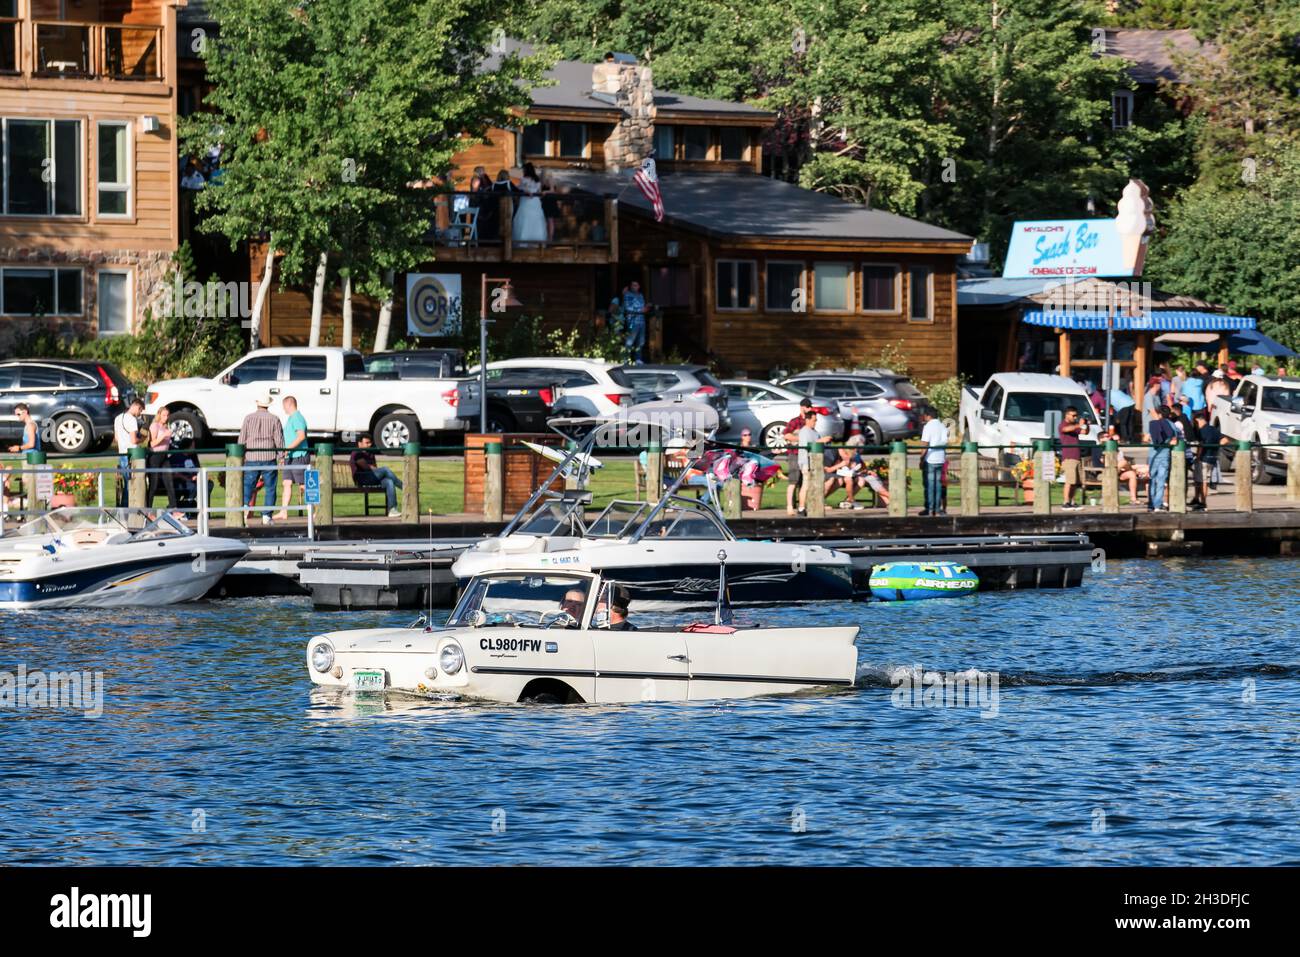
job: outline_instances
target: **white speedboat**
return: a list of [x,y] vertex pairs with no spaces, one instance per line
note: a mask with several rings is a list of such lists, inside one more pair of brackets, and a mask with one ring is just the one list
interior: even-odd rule
[[166,512],[159,513],[148,509],[60,508],[35,519],[0,537],[0,608],[101,607],[171,604],[200,599],[249,551],[243,542],[196,534]]
[[[552,491],[573,461],[581,462],[594,444],[615,445],[614,439],[632,429],[660,428],[656,422],[615,417],[576,423],[591,428],[583,442],[572,449],[499,536],[476,543],[457,558],[451,569],[462,585],[475,576],[499,569],[578,569],[591,571],[627,587],[640,607],[667,611],[710,604],[717,580],[717,551],[725,546],[731,603],[735,606],[852,599],[852,558],[847,554],[813,544],[737,539],[728,527],[717,504],[716,488],[709,478],[703,498],[693,499],[679,493],[691,463],[687,464],[657,502],[614,500],[592,520],[586,517],[592,494],[579,490]],[[680,404],[666,404],[680,443],[682,435]],[[690,440],[702,452],[704,441],[697,435]],[[579,465],[576,484],[583,485],[584,471]]]
[[857,667],[856,626],[778,628],[732,627],[723,612],[725,591],[714,563],[714,588],[720,599],[714,620],[677,627],[634,626],[640,606],[633,599],[626,620],[612,626],[608,610],[617,585],[592,572],[572,569],[493,571],[474,578],[443,628],[426,627],[422,619],[412,627],[341,631],[314,636],[306,646],[306,668],[315,685],[357,692],[401,691],[430,695],[444,694],[503,702],[596,703],[733,698],[853,685]]

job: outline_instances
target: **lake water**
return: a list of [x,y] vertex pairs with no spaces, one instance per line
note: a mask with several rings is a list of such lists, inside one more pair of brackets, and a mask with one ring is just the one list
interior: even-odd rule
[[[907,605],[850,604],[740,613],[769,624],[858,623],[861,686],[850,691],[729,702],[611,706],[503,706],[397,698],[341,698],[311,688],[303,663],[304,641],[319,631],[411,621],[410,613],[315,614],[306,600],[247,600],[128,612],[1,613],[0,669],[103,671],[104,713],[95,719],[70,710],[0,709],[0,854],[7,863],[120,864],[929,864],[1300,864],[1300,562],[1281,558],[1112,562],[1077,590],[993,593]],[[927,670],[998,672],[996,708],[899,707],[891,679],[918,665]]]

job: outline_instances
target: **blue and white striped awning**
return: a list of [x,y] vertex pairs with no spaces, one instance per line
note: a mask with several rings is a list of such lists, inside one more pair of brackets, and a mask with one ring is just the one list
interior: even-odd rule
[[[1256,320],[1250,317],[1226,315],[1201,311],[1181,310],[1152,311],[1139,316],[1119,315],[1114,317],[1114,331],[1195,332],[1227,332],[1256,329]],[[1105,331],[1107,327],[1107,315],[1098,311],[1080,312],[1034,310],[1025,312],[1022,319],[1028,324],[1080,331]]]

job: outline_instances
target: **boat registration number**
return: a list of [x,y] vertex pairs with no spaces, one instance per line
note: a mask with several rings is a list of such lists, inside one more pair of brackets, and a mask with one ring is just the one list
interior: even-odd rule
[[353,689],[360,691],[383,691],[386,685],[384,671],[367,670],[369,671],[353,671]]

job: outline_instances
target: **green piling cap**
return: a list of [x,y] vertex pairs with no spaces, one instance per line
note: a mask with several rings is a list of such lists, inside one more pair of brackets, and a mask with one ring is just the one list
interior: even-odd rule
[[809,450],[813,454],[819,454],[824,452],[824,443],[820,441],[815,441],[810,444]]
[[226,454],[228,458],[242,458],[245,456],[246,446],[236,443],[230,443],[226,445]]
[[1252,449],[1252,444],[1249,440],[1243,439],[1239,439],[1236,444],[1236,450],[1239,452],[1245,452],[1249,453]]
[[134,447],[129,450],[129,459],[133,461],[142,461],[147,459],[149,454],[149,450],[141,447]]
[[36,465],[41,465],[46,464],[47,460],[46,453],[40,450],[28,450],[25,454],[27,464]]
[[973,453],[978,454],[979,448],[978,443],[971,441],[967,441],[962,443],[962,453]]
[[662,446],[658,438],[649,438],[647,446],[648,452],[653,453],[657,453],[662,451]]
[[1034,439],[1034,449],[1036,453],[1046,452],[1051,450],[1051,442],[1047,439]]
[[1175,443],[1174,450],[1181,452],[1185,452],[1187,448],[1186,442],[1182,439],[1180,439]]
[[897,453],[906,454],[907,450],[907,444],[903,441],[893,441],[890,446],[891,453]]
[[483,448],[486,455],[494,455],[498,456],[502,454],[502,443],[500,439],[492,440],[485,443]]
[[1117,441],[1113,439],[1108,439],[1104,444],[1104,452],[1119,452],[1119,445]]
[[1289,434],[1285,443],[1289,446],[1300,446],[1300,434]]
[[321,442],[316,445],[316,455],[323,458],[330,458],[334,455],[335,447],[333,443],[325,442]]
[[420,452],[420,446],[419,442],[406,442],[403,447],[403,454],[407,456],[419,456]]

